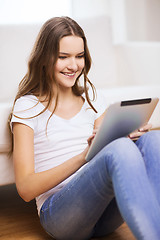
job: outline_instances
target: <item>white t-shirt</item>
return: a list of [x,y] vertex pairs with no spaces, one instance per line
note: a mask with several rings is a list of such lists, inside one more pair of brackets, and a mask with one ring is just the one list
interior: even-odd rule
[[[106,105],[101,97],[97,97],[96,101],[92,103],[98,112],[97,114],[93,111],[85,99],[83,106],[80,111],[73,117],[68,120],[62,118],[54,114],[51,118],[48,123],[46,136],[46,124],[51,112],[48,110],[36,117],[31,118],[41,112],[44,108],[44,105],[38,101],[38,99],[33,95],[25,95],[17,100],[14,107],[14,114],[20,118],[13,116],[11,122],[11,123],[16,122],[22,123],[30,127],[34,130],[34,152],[35,168],[35,172],[41,172],[52,168],[62,163],[76,155],[82,152],[87,146],[87,141],[88,137],[92,134],[94,125],[94,121],[105,111]],[[61,189],[76,173],[74,174],[58,185],[50,190],[36,197],[36,201],[38,212],[39,213],[41,207],[44,202],[50,195],[55,193]]]

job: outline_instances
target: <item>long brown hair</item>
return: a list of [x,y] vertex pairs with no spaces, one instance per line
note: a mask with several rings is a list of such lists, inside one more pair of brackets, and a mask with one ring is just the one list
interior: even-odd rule
[[[59,55],[59,43],[62,38],[66,36],[74,35],[82,38],[84,42],[84,50],[85,64],[84,68],[82,72],[78,77],[75,84],[72,88],[73,93],[78,96],[80,96],[84,93],[89,104],[94,111],[97,112],[93,106],[89,97],[88,92],[88,83],[91,87],[93,92],[93,101],[95,98],[95,87],[90,81],[87,76],[91,66],[91,59],[88,47],[86,38],[84,32],[77,22],[72,19],[68,17],[55,17],[48,20],[42,27],[39,33],[28,62],[28,69],[27,73],[22,80],[19,85],[19,89],[14,101],[13,108],[16,101],[20,97],[25,95],[32,94],[38,97],[39,99],[44,96],[47,101],[47,104],[43,111],[38,114],[38,115],[45,111],[49,107],[54,96],[56,100],[56,103],[53,111],[50,117],[52,116],[56,108],[58,100],[58,93],[55,97],[53,90],[53,84],[59,88],[54,77],[54,67]],[[83,86],[84,87],[80,86],[79,79],[82,74],[84,77],[84,82]],[[10,117],[11,120],[12,113]]]

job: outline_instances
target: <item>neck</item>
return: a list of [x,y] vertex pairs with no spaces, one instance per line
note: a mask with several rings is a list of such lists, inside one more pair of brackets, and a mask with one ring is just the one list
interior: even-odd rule
[[59,88],[58,91],[58,96],[59,102],[65,102],[65,101],[73,98],[74,96],[75,98],[74,92],[73,94],[72,88],[67,88],[69,89],[63,88]]

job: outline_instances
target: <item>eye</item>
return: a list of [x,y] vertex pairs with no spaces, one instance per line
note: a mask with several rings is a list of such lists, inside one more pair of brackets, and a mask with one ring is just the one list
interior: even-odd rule
[[59,56],[59,59],[66,59],[68,57],[64,56]]
[[82,59],[80,58],[84,58],[84,54],[80,54],[82,55],[78,55],[77,58]]

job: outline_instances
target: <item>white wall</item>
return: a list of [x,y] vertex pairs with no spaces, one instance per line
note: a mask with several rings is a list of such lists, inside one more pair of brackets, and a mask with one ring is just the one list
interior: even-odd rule
[[126,18],[127,36],[129,41],[160,41],[160,32],[159,28],[160,22],[160,0],[125,0],[125,10]]
[[0,24],[29,24],[42,23],[54,16],[59,16],[66,15],[71,16],[71,11],[72,7],[71,0],[23,0],[0,0]]
[[104,16],[110,16],[110,0],[72,0],[72,15],[74,19],[86,19],[90,18],[90,19],[95,17]]
[[36,37],[40,28],[40,25],[36,25],[30,24],[32,25],[0,25],[0,81],[1,92],[0,97],[0,101],[4,101],[11,98],[15,95],[19,83],[24,76],[26,72],[27,68],[27,61],[32,48]]
[[[160,33],[159,29],[160,17],[159,13],[160,7],[160,0],[111,0],[111,6],[112,12],[111,16],[112,20],[113,35],[113,43],[115,47],[117,82],[118,85],[160,85]],[[118,3],[122,7],[120,8],[116,7]]]
[[160,43],[144,42],[133,42],[129,42],[125,44],[115,45],[116,59],[116,64],[117,68],[116,69],[118,80],[118,85],[124,86],[135,85],[160,85]]
[[[160,84],[160,43],[151,42],[149,43],[141,41],[129,41],[128,37],[129,35],[126,19],[127,15],[124,16],[126,9],[133,7],[133,1],[137,1],[138,5],[139,0],[80,0],[73,0],[73,16],[80,24],[83,27],[88,39],[89,48],[91,52],[93,63],[89,77],[97,87],[105,87],[120,86]],[[0,78],[1,90],[0,101],[2,101],[13,96],[17,88],[19,82],[26,72],[27,64],[27,59],[40,27],[40,24],[34,25],[21,24],[17,25],[0,25]],[[149,20],[149,11],[150,1],[155,1],[158,5],[158,0],[146,0],[148,2],[147,9],[143,15],[147,15]],[[137,29],[132,27],[132,39],[140,34],[134,31]],[[141,0],[137,7],[143,6],[145,0]],[[113,33],[115,29],[120,31],[122,31],[114,35]],[[110,7],[115,2],[114,10]],[[151,11],[151,20],[153,16],[153,11]],[[117,8],[117,2],[121,8]],[[128,1],[127,6],[125,5],[125,1]],[[116,21],[112,22],[113,16]],[[146,37],[146,32],[142,34]],[[129,24],[133,24],[132,20]],[[140,16],[140,9],[138,15]]]
[[146,18],[146,25],[149,26],[147,32],[147,39],[150,41],[160,41],[160,0],[145,0],[147,1]]

